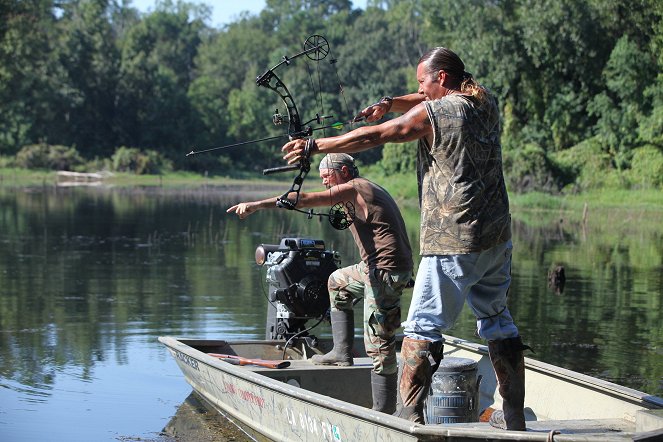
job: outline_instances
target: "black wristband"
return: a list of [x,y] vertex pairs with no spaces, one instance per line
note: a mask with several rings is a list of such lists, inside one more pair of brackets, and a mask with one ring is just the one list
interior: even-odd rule
[[388,107],[387,108],[387,112],[389,112],[392,106],[393,102],[393,97],[389,96],[383,96],[378,102],[378,104],[386,103]]

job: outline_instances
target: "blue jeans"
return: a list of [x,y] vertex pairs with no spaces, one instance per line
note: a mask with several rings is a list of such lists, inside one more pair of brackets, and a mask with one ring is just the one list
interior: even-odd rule
[[508,289],[511,281],[510,273],[512,245],[511,240],[482,252],[456,255],[445,255],[423,256],[419,266],[407,320],[403,325],[405,335],[410,338],[439,341],[443,332],[453,327],[461,312],[464,302],[468,304],[477,319],[478,335],[487,340],[505,339],[518,336],[518,331],[506,305]]

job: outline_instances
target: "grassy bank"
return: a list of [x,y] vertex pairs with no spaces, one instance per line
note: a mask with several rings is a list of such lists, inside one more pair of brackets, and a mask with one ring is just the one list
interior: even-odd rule
[[[261,179],[242,179],[216,176],[210,177],[190,172],[173,172],[163,175],[138,175],[130,173],[119,173],[105,174],[101,182],[105,185],[116,187],[149,186],[156,186],[173,188],[180,187],[219,186],[240,185],[258,185],[268,187],[282,187],[284,183],[273,180]],[[0,186],[7,187],[54,186],[60,183],[73,182],[73,179],[59,179],[55,171],[39,170],[32,170],[17,168],[0,168]]]

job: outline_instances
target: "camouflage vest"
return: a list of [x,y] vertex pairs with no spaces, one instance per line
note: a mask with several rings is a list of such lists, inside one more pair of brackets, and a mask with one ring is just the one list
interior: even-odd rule
[[421,225],[420,246],[422,255],[461,254],[485,250],[511,239],[509,203],[503,176],[501,153],[498,106],[492,96],[485,104],[465,95],[455,94],[425,103],[433,129],[432,145],[427,138],[420,139],[417,158],[417,168],[421,212]]

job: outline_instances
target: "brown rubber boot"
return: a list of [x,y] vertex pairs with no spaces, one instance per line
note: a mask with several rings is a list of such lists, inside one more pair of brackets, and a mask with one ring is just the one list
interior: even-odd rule
[[499,392],[503,399],[503,409],[495,411],[491,416],[489,422],[494,427],[510,430],[526,431],[524,412],[525,382],[525,371],[523,350],[531,348],[523,344],[520,337],[515,337],[502,340],[488,341],[490,359],[494,368],[499,386]]
[[394,415],[416,423],[425,424],[424,409],[425,401],[429,394],[433,374],[442,359],[442,341],[435,342],[413,339],[405,337],[403,341],[401,351],[402,373],[400,379],[400,403]]
[[315,355],[311,357],[311,362],[316,365],[327,365],[352,366],[353,362],[352,351],[354,339],[354,316],[352,310],[332,310],[330,314],[331,319],[332,333],[334,345],[332,350],[328,353],[324,355]]
[[376,373],[375,371],[371,371],[371,382],[373,402],[373,410],[388,414],[392,414],[396,411],[397,381],[397,373],[389,374],[385,375]]

